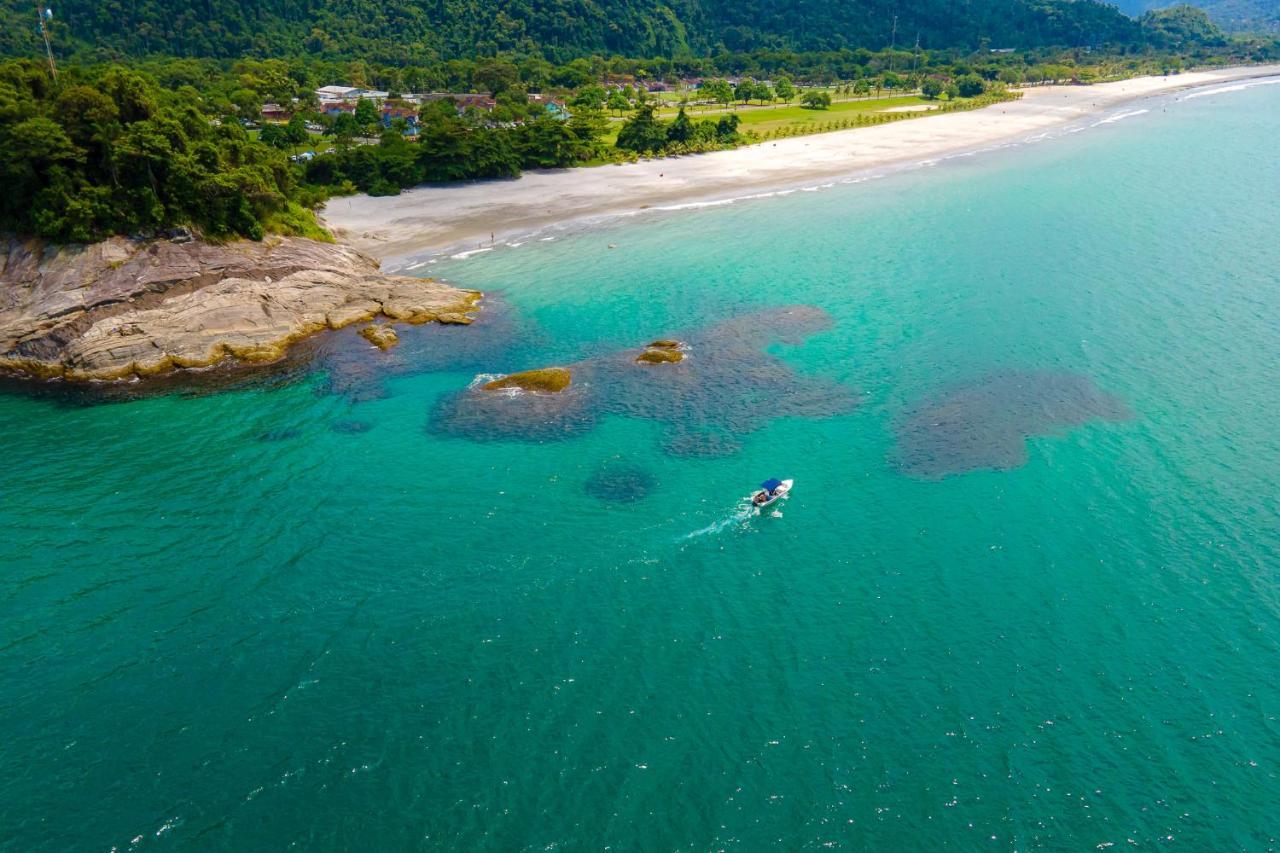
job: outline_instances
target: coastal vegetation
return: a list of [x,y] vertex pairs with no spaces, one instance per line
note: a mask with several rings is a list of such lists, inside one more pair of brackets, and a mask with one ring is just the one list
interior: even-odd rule
[[89,241],[108,234],[193,225],[212,237],[246,236],[259,239],[268,231],[319,237],[312,215],[298,204],[294,175],[282,153],[251,138],[237,122],[218,120],[195,90],[167,91],[139,73],[116,65],[73,70],[56,85],[39,65],[11,61],[0,66],[0,146],[7,155],[0,159],[0,178],[7,190],[0,197],[0,228],[67,241]]
[[[198,15],[184,10],[163,14],[158,3],[92,5],[72,0],[45,22],[55,43],[75,56],[55,73],[30,34],[8,29],[0,39],[0,53],[29,57],[0,62],[0,174],[8,190],[0,200],[0,230],[82,243],[114,234],[260,238],[269,233],[329,239],[311,211],[334,194],[390,195],[420,183],[515,177],[526,169],[559,168],[710,151],[783,136],[856,127],[985,105],[1016,96],[1009,87],[1042,82],[1093,82],[1196,65],[1266,60],[1280,56],[1275,40],[1226,38],[1201,12],[1185,7],[1149,12],[1136,22],[1092,0],[1015,8],[1016,15],[1038,15],[1036,27],[1006,33],[984,5],[966,12],[986,35],[975,43],[956,19],[945,24],[913,22],[920,43],[904,51],[869,25],[850,25],[850,8],[830,3],[803,17],[826,35],[804,32],[770,5],[706,3],[697,11],[677,4],[670,20],[636,0],[609,0],[595,12],[565,10],[555,33],[543,32],[544,20],[519,3],[494,16],[484,0],[472,0],[477,21],[504,21],[521,33],[459,41],[456,14],[437,27],[439,14],[407,0],[339,20],[329,0],[276,9],[271,1],[250,16],[241,5],[214,0]],[[318,99],[317,88],[335,82],[381,91],[377,99],[360,97],[338,107]],[[405,92],[470,92],[407,102]],[[889,44],[872,51],[852,44]]]

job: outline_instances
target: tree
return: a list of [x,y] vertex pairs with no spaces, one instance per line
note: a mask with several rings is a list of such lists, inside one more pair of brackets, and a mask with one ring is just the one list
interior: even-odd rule
[[609,122],[602,111],[578,107],[572,114],[567,125],[575,140],[575,155],[582,160],[589,160],[601,154],[601,139],[607,131]]
[[376,135],[378,126],[381,122],[380,112],[372,99],[362,98],[357,102],[354,117],[354,121],[364,135],[371,136]]
[[775,83],[775,90],[776,96],[784,102],[788,102],[796,96],[796,91],[794,86],[789,78],[785,76],[780,76]]
[[418,149],[418,161],[424,180],[433,182],[454,181],[467,178],[471,147],[467,131],[462,122],[454,115],[443,116],[437,113],[429,117],[420,127]]
[[338,115],[327,131],[341,143],[346,145],[362,131],[354,115],[344,112]]
[[306,121],[301,114],[295,114],[290,119],[285,129],[287,141],[292,145],[296,146],[306,143],[310,137],[306,127]]
[[752,94],[754,98],[764,103],[773,101],[774,97],[774,92],[768,85],[762,82],[756,82],[752,88]]
[[580,89],[575,95],[570,104],[576,108],[582,108],[596,110],[603,108],[607,101],[608,96],[605,89],[597,84]]
[[681,106],[675,119],[667,126],[666,135],[667,141],[677,143],[686,143],[693,139],[694,133],[694,126]]
[[578,158],[577,140],[565,121],[544,114],[519,128],[516,147],[521,157],[523,168],[564,168],[573,164]]
[[716,136],[718,141],[725,144],[732,144],[739,141],[738,127],[741,121],[735,112],[721,117],[716,124]]
[[754,82],[750,80],[744,79],[738,83],[734,90],[734,98],[744,103],[748,103],[755,95],[756,90]]
[[937,79],[933,77],[927,77],[922,82],[920,88],[923,97],[927,99],[937,99],[942,93],[944,89],[943,84]]
[[727,106],[734,98],[734,90],[733,86],[723,79],[716,79],[709,82],[704,82],[702,90],[707,97],[714,102]]
[[231,93],[230,99],[240,118],[247,120],[255,120],[261,116],[262,99],[257,93],[249,89],[240,89]]
[[631,104],[622,91],[615,89],[610,92],[607,103],[608,109],[618,114],[631,110]]
[[960,97],[975,97],[982,94],[985,91],[986,85],[982,78],[975,74],[968,74],[958,78],[955,82],[958,93]]
[[801,99],[802,106],[807,109],[820,110],[825,110],[830,108],[832,101],[831,95],[825,91],[819,90],[809,90],[804,93]]
[[290,145],[285,130],[279,125],[271,123],[265,123],[262,128],[259,135],[260,141],[266,144],[279,149],[287,149]]
[[634,116],[625,122],[618,135],[616,146],[621,149],[642,153],[650,153],[659,151],[667,144],[666,126],[655,117],[653,104],[644,104],[639,107]]
[[515,65],[504,60],[490,59],[482,62],[477,66],[473,74],[473,79],[476,85],[481,87],[495,97],[499,94],[516,85],[519,81],[519,72]]

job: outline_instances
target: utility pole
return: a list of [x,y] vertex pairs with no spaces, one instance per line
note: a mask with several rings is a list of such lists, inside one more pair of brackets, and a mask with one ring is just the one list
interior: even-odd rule
[[896,32],[898,21],[898,15],[894,14],[891,35],[889,71],[892,72],[894,63],[894,52],[896,48]]
[[52,16],[52,10],[47,8],[42,9],[40,0],[35,0],[35,5],[40,33],[43,38],[46,49],[46,53],[52,77],[55,82],[57,81],[57,72],[56,65],[52,51],[50,39],[48,31],[47,22]]

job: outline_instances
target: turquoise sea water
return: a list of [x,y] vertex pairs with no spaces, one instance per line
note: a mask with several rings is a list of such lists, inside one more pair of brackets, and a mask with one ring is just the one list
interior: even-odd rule
[[[386,357],[346,333],[318,343],[289,373],[210,393],[176,393],[97,405],[55,394],[0,395],[0,847],[7,850],[338,850],[1091,849],[1101,845],[1262,850],[1280,843],[1280,440],[1280,85],[1144,106],[1150,112],[1033,144],[874,180],[744,204],[642,218],[428,267],[493,295],[483,321],[468,329],[415,329]],[[464,391],[477,374],[581,362],[579,380],[565,400],[481,403]],[[691,343],[689,361],[638,381],[612,353],[672,334]],[[739,502],[761,478],[796,479],[780,517],[743,517]]]

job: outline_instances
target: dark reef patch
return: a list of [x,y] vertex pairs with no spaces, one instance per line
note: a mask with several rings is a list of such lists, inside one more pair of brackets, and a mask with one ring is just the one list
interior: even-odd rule
[[274,428],[260,433],[256,436],[256,440],[260,442],[275,442],[286,441],[298,438],[302,435],[302,430],[297,428]]
[[523,440],[537,442],[560,440],[584,433],[595,427],[596,417],[588,390],[580,385],[574,385],[562,392],[543,393],[514,390],[493,392],[474,387],[445,396],[435,405],[430,422],[430,432],[480,441]]
[[953,386],[911,407],[895,425],[898,469],[909,476],[935,480],[954,474],[983,469],[1010,470],[1024,465],[1028,460],[1027,437],[1059,433],[1095,420],[1118,421],[1133,417],[1125,401],[1098,388],[1089,378],[1068,372],[1039,371],[1035,372],[998,372],[961,385]]
[[659,367],[635,363],[646,347],[617,351],[571,364],[573,383],[565,392],[556,395],[524,392],[496,394],[480,390],[480,383],[443,399],[431,413],[429,432],[477,440],[513,440],[544,441],[571,437],[593,427],[598,417],[610,414],[653,420],[665,425],[663,445],[668,454],[684,457],[730,456],[741,448],[741,436],[759,429],[778,417],[822,417],[846,413],[858,406],[858,395],[852,388],[824,379],[798,374],[784,362],[763,350],[776,342],[799,343],[832,324],[823,310],[804,305],[758,311],[678,336],[694,356]]
[[344,434],[362,434],[370,431],[373,427],[372,423],[365,421],[352,419],[335,421],[330,424],[331,430],[337,433]]
[[657,481],[650,473],[636,465],[616,457],[604,461],[588,479],[584,486],[586,493],[603,501],[618,503],[632,503],[643,499],[656,487]]

